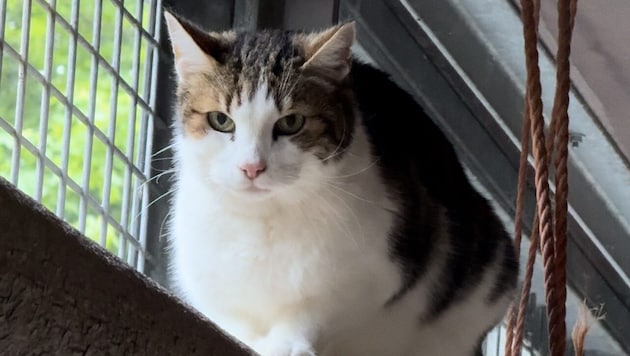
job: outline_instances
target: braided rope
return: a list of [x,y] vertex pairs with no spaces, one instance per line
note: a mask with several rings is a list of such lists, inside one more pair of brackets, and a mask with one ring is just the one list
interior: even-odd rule
[[556,143],[555,147],[557,154],[555,165],[555,182],[556,186],[555,199],[555,216],[554,231],[556,274],[556,284],[555,288],[562,303],[557,305],[558,318],[563,320],[555,327],[563,329],[563,337],[566,330],[565,320],[566,310],[566,286],[567,282],[566,269],[567,226],[568,196],[568,177],[567,166],[569,135],[569,119],[568,115],[570,80],[570,57],[571,41],[577,0],[559,0],[558,5],[558,48],[556,57],[557,69],[557,82],[552,115],[552,120],[556,123],[555,132]]
[[[527,158],[529,154],[530,122],[530,110],[527,100],[525,103],[521,142],[521,150],[519,160],[519,167],[516,202],[514,234],[515,254],[519,259],[521,248],[524,200],[527,175]],[[521,349],[520,348],[522,338],[514,335],[515,321],[518,325],[517,311],[518,308],[515,300],[510,307],[507,322],[506,334],[505,355],[512,355],[516,354],[515,350]],[[529,283],[531,287],[531,281],[526,277],[524,283]],[[523,297],[521,296],[520,304],[527,303],[527,301],[523,302]],[[529,290],[529,286],[527,289],[523,284],[523,290]],[[519,329],[516,330],[518,335]],[[536,227],[536,224],[531,225]],[[522,329],[520,333],[522,336]]]
[[[528,257],[526,267],[525,276],[521,292],[520,301],[518,308],[518,313],[516,318],[515,333],[511,353],[513,355],[519,355],[519,350],[521,349],[524,335],[525,318],[529,301],[534,266],[538,250],[538,243],[539,237],[537,229],[533,229],[530,238],[530,244],[528,252]],[[538,226],[538,215],[535,215],[533,225],[531,226]]]
[[[530,147],[529,148],[530,132],[530,122],[531,112],[528,99],[529,95],[526,91],[525,97],[523,118],[522,133],[520,144],[521,148],[519,160],[519,164],[515,216],[514,237],[515,253],[517,260],[520,259],[520,254],[522,239],[522,232],[524,201],[527,175],[528,158]],[[525,279],[524,283],[528,284],[527,291],[525,298],[521,295],[520,305],[517,307],[516,301],[513,302],[508,313],[506,333],[505,354],[509,356],[516,354],[522,343],[523,327],[517,328],[516,337],[514,333],[515,324],[524,324],[518,322],[517,311],[523,304],[527,305],[528,301],[529,291],[531,287],[531,277]],[[534,0],[535,25],[537,32],[540,18],[540,0]],[[529,266],[529,257],[528,259],[528,268]],[[531,226],[536,226],[536,223]],[[535,252],[533,258],[535,259]],[[532,267],[534,262],[532,260]],[[535,229],[531,232],[534,233]]]
[[[565,322],[566,308],[566,262],[568,191],[567,166],[569,136],[568,129],[568,113],[570,82],[570,48],[578,0],[558,0],[558,50],[556,58],[557,66],[556,77],[557,81],[549,133],[545,141],[537,47],[537,32],[540,9],[539,0],[521,0],[523,27],[527,73],[527,86],[520,159],[515,222],[515,251],[519,257],[522,232],[523,203],[526,179],[527,159],[529,148],[529,135],[528,124],[531,130],[534,159],[537,209],[533,225],[524,281],[517,312],[516,304],[513,305],[508,316],[507,336],[505,350],[507,355],[518,355],[522,344],[525,316],[539,239],[543,259],[550,348],[551,356],[563,356],[566,348],[566,326]],[[552,222],[550,196],[548,180],[549,176],[548,169],[554,150],[557,154],[555,162],[555,179],[556,185],[554,222]]]
[[[569,0],[559,0],[558,6],[559,16],[559,27],[558,86],[554,108],[552,131],[559,130],[559,135],[555,132],[550,133],[549,140],[551,146],[566,146],[558,149],[557,171],[560,177],[559,186],[560,191],[556,198],[560,203],[556,210],[556,219],[560,226],[556,229],[551,219],[551,207],[549,194],[547,149],[544,134],[544,121],[542,115],[542,107],[540,79],[540,72],[538,66],[537,38],[535,24],[535,10],[532,1],[520,0],[523,11],[523,19],[526,61],[528,75],[527,83],[533,146],[536,172],[535,176],[538,226],[544,269],[545,296],[547,304],[548,326],[551,355],[560,356],[565,354],[566,336],[565,316],[566,284],[566,195],[568,188],[566,181],[566,161],[568,153],[568,117],[566,113],[568,106],[569,75],[568,62],[570,47],[566,42],[570,41],[571,21]],[[531,282],[527,281],[523,287],[528,287]],[[517,340],[519,340],[519,331],[517,327]],[[528,260],[528,269],[532,267]]]

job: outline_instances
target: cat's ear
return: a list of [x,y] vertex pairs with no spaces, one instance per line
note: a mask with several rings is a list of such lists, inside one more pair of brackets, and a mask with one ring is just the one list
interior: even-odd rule
[[184,78],[190,74],[196,74],[202,71],[207,71],[220,63],[226,48],[224,41],[220,38],[214,36],[206,32],[189,22],[179,18],[165,10],[164,13],[171,42],[174,56],[174,62],[176,71],[180,79]]
[[313,69],[335,80],[341,81],[347,76],[350,71],[351,65],[351,47],[355,38],[355,23],[353,21],[339,26],[335,26],[316,34],[307,37],[305,45],[306,61],[302,67]]

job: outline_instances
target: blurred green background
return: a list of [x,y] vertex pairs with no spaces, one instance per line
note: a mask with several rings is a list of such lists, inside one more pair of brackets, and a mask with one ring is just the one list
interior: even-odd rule
[[[121,211],[126,164],[114,155],[111,177],[111,195],[103,197],[107,174],[106,169],[107,145],[94,136],[92,150],[87,150],[88,128],[74,113],[67,121],[68,108],[53,95],[49,98],[43,97],[43,85],[36,79],[32,70],[28,68],[26,73],[22,135],[36,147],[41,147],[40,126],[46,130],[45,155],[58,167],[62,166],[64,129],[69,123],[69,141],[68,176],[80,186],[82,184],[85,156],[91,154],[89,193],[100,204],[109,200],[109,214],[117,221],[122,221]],[[118,83],[118,92],[112,90],[116,84],[112,75],[105,68],[103,60],[98,64],[95,96],[90,98],[92,51],[79,43],[77,47],[74,85],[70,89],[66,80],[70,72],[69,55],[73,37],[61,23],[60,17],[71,23],[73,1],[58,1],[56,7],[59,16],[54,20],[54,46],[52,52],[51,82],[65,97],[72,88],[74,93],[73,104],[88,118],[91,99],[95,109],[93,118],[94,126],[106,135],[113,124],[114,144],[124,153],[128,152],[128,132],[134,127],[133,152],[134,158],[140,149],[140,119],[144,111]],[[98,52],[110,66],[115,62],[115,29],[119,8],[108,0],[102,2],[101,29],[94,29],[95,1],[82,1],[79,8],[78,33],[89,43],[93,43],[93,32],[97,32],[100,42]],[[139,71],[137,86],[142,94],[145,86],[144,66],[147,52],[147,40],[143,36],[140,46],[138,68],[134,68],[134,56],[137,60],[135,39],[138,27],[123,15],[119,74],[123,80],[134,87],[134,72]],[[47,56],[46,46],[50,17],[45,3],[33,0],[28,35],[28,62],[43,75]],[[0,118],[15,126],[18,91],[19,61],[5,48],[1,56],[0,87]],[[24,5],[22,0],[7,0],[4,43],[20,53]],[[106,248],[115,253],[119,252],[120,234],[110,224],[102,237],[101,224],[104,217],[93,207],[88,205],[85,234],[96,241],[106,241]],[[29,195],[36,193],[36,171],[37,157],[21,146],[18,187]],[[58,211],[57,198],[62,180],[46,167],[44,175],[42,203],[52,211]],[[15,138],[0,126],[0,176],[11,177],[11,158],[15,145]],[[65,212],[63,218],[74,226],[78,226],[80,197],[69,187],[62,207]],[[148,27],[150,11],[147,5],[140,14],[141,1],[126,1],[124,7],[132,14],[141,19],[144,27]],[[49,108],[47,127],[42,126],[42,104]],[[139,217],[131,213],[126,217],[130,223]],[[112,95],[117,103],[114,109]],[[133,190],[131,196],[136,196],[137,192]]]

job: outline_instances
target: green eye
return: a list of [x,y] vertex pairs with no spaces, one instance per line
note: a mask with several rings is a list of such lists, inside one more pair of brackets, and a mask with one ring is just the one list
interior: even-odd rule
[[296,133],[301,130],[305,123],[305,119],[303,115],[296,114],[292,114],[284,117],[280,119],[275,123],[274,130],[277,135],[292,135]]
[[215,130],[221,132],[233,132],[235,128],[234,121],[225,114],[224,113],[215,111],[216,112],[211,112],[207,113],[207,119],[210,126]]

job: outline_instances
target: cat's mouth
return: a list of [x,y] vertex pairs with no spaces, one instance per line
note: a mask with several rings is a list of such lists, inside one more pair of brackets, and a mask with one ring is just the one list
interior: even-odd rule
[[254,201],[265,201],[273,195],[271,189],[262,188],[253,184],[252,184],[245,188],[239,189],[236,193],[241,199],[245,199],[247,201],[253,200]]
[[233,195],[241,199],[252,199],[256,200],[265,199],[270,196],[273,195],[274,191],[271,187],[267,187],[256,182],[249,181],[242,185],[229,187],[228,190]]
[[245,192],[249,193],[258,194],[269,193],[270,191],[270,189],[262,188],[253,184],[244,189]]

